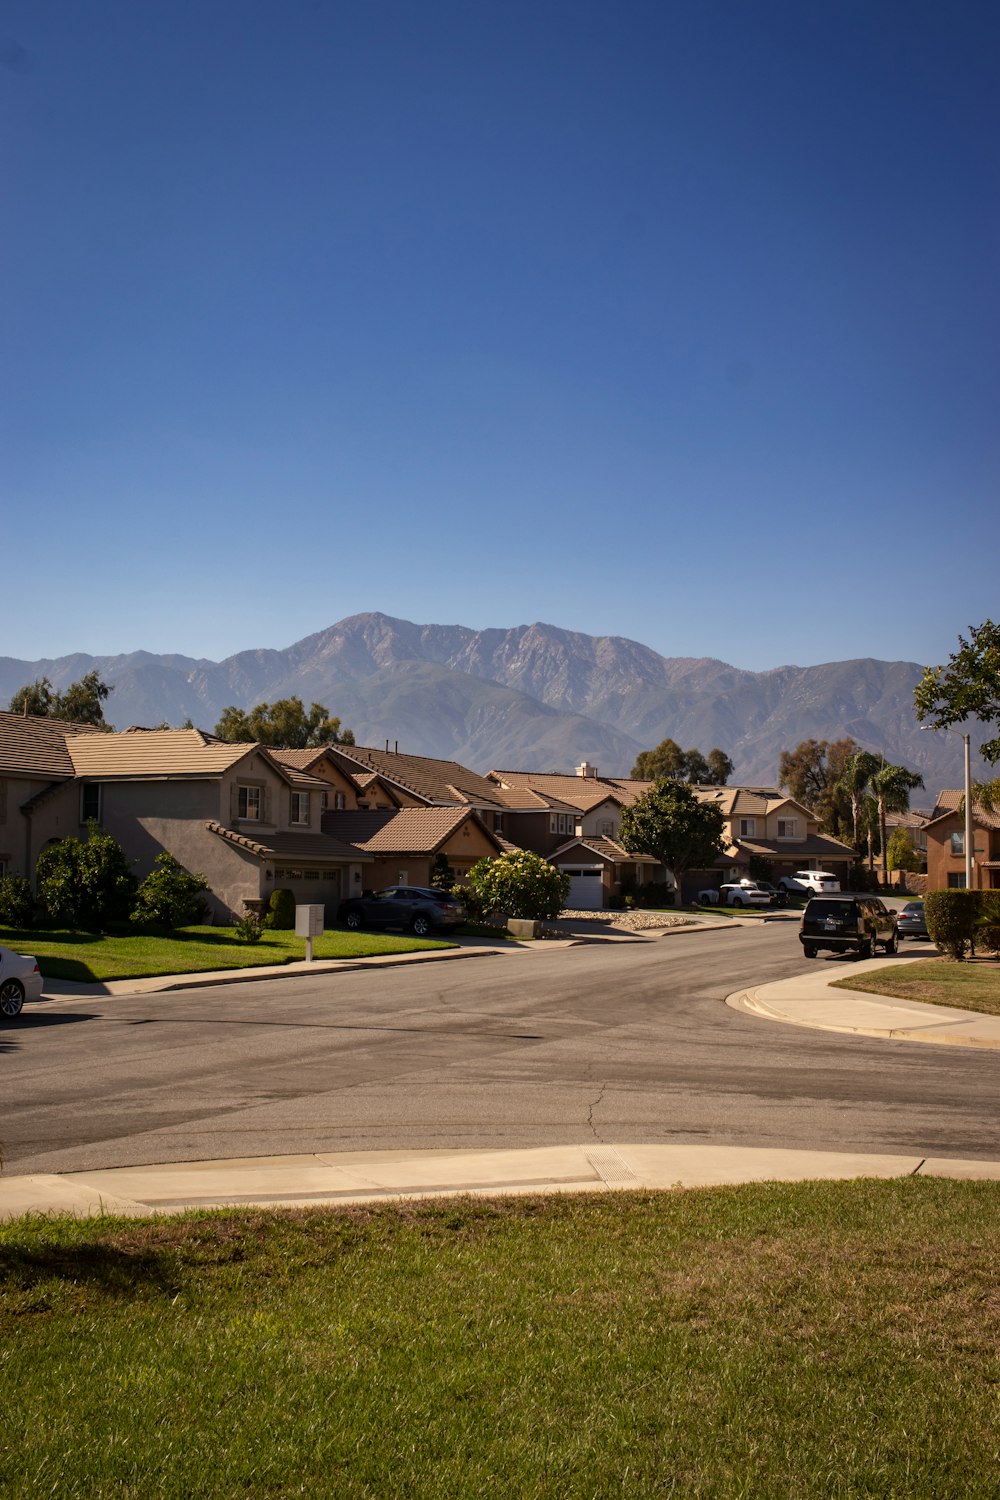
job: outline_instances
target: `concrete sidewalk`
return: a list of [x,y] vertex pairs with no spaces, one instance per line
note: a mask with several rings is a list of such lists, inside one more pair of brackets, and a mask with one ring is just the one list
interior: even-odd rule
[[[812,972],[786,980],[750,987],[727,997],[729,1006],[774,1021],[809,1028],[888,1039],[985,1049],[1000,1049],[1000,1018],[977,1012],[831,987],[833,980],[848,976],[843,966],[821,964]],[[850,963],[850,977],[885,968],[885,958]],[[894,958],[895,963],[918,962],[926,954],[911,958]]]
[[155,1165],[72,1173],[0,1177],[0,1219],[31,1213],[140,1216],[194,1209],[240,1206],[331,1206],[460,1194],[493,1195],[700,1187],[753,1182],[922,1176],[1000,1180],[1000,1162],[904,1156],[715,1146],[590,1144],[515,1150],[448,1150],[329,1153]]

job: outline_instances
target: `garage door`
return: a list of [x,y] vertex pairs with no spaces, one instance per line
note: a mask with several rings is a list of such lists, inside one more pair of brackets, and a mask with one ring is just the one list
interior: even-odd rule
[[567,906],[572,910],[603,909],[604,895],[600,869],[565,871],[571,875]]

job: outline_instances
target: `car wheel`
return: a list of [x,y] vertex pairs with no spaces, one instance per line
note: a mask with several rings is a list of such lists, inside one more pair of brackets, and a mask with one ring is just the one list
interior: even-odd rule
[[357,931],[361,929],[362,925],[362,921],[361,914],[356,911],[351,911],[344,917],[344,924],[350,931]]
[[411,926],[413,933],[417,936],[425,936],[431,931],[431,923],[429,917],[425,914],[419,913],[413,917]]
[[859,943],[858,950],[858,955],[859,959],[870,959],[874,957],[874,950],[875,946],[873,937],[869,934]]
[[744,903],[741,897],[733,896],[729,904],[733,907],[742,907]]
[[803,946],[804,956],[809,959],[815,959],[818,954],[818,949],[813,945],[807,944]]
[[22,1010],[25,992],[22,985],[16,980],[11,978],[5,981],[0,986],[0,1015],[10,1018],[18,1016]]
[[884,944],[884,951],[886,955],[894,955],[898,950],[898,935],[894,932],[889,940]]

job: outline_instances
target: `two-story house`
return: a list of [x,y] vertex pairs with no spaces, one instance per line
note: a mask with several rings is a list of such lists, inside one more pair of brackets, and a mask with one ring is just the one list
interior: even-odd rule
[[[927,846],[927,886],[929,890],[966,887],[964,795],[962,791],[949,789],[940,791],[930,820],[925,827]],[[973,803],[972,814],[972,883],[974,889],[1000,889],[1000,815],[987,812]]]

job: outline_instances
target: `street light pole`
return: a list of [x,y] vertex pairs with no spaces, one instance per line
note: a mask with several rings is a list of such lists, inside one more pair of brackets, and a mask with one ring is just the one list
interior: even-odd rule
[[966,889],[971,890],[973,882],[973,836],[970,737],[969,733],[964,733],[964,809],[965,817],[964,840]]

